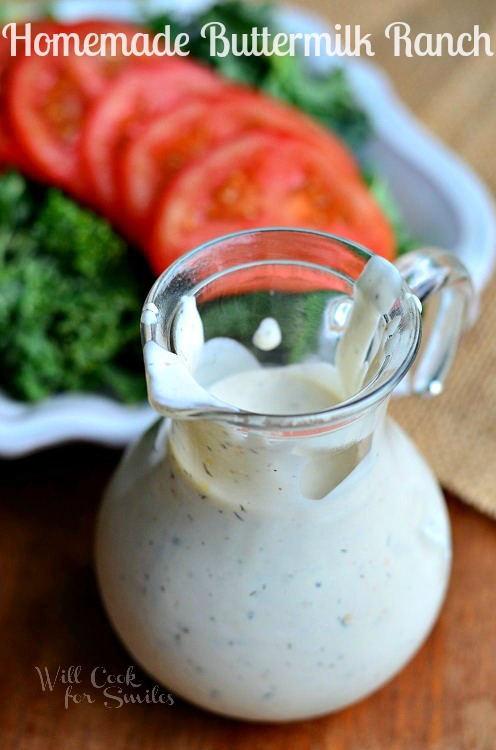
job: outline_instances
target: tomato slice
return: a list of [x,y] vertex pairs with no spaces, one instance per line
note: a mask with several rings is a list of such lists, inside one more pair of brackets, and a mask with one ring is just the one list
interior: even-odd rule
[[31,56],[14,63],[7,93],[7,103],[11,124],[24,151],[47,181],[79,193],[82,187],[79,175],[78,144],[82,120],[91,100],[71,76],[64,57],[43,57]]
[[394,256],[394,237],[390,225],[365,185],[356,178],[335,173],[316,147],[295,137],[253,131],[218,147],[183,170],[160,199],[150,241],[147,246],[149,259],[155,271],[159,273],[172,261],[185,251],[213,238],[239,230],[264,227],[298,227],[325,231],[357,242],[390,259]]
[[255,130],[267,130],[274,133],[295,135],[318,148],[331,169],[337,174],[359,178],[358,167],[352,155],[338,138],[292,108],[281,104],[266,96],[256,94],[239,87],[232,86],[217,99],[211,102],[200,101],[192,104],[188,103],[174,111],[173,118],[167,113],[155,119],[143,128],[138,137],[130,141],[117,160],[123,202],[134,223],[144,231],[149,223],[157,197],[180,169],[207,150],[240,133]]
[[217,76],[200,65],[183,58],[164,58],[160,61],[127,69],[97,102],[84,127],[81,144],[81,155],[92,188],[101,207],[105,212],[118,218],[122,211],[118,198],[118,179],[115,166],[117,156],[129,140],[137,137],[145,123],[160,112],[169,111],[192,96],[208,96],[220,91],[226,84]]
[[[10,35],[5,39],[2,34],[4,28],[3,24],[0,28],[0,164],[19,167],[39,178],[38,173],[24,155],[23,151],[15,136],[10,123],[7,110],[6,97],[10,71],[13,63],[24,55],[24,44],[22,40],[16,42],[15,55],[12,55]],[[31,25],[33,34],[49,29],[53,26],[42,22]],[[22,36],[22,24],[16,24],[17,34]]]
[[201,99],[192,103],[188,102],[175,108],[173,115],[166,113],[149,122],[137,138],[131,140],[116,161],[116,168],[120,176],[118,182],[123,202],[134,226],[145,233],[156,199],[165,187],[184,166],[211,147],[221,143],[235,134],[238,128],[236,123],[229,119],[217,117],[217,100]]
[[0,164],[4,163],[8,163],[12,152],[12,139],[9,124],[6,116],[4,104],[4,95],[7,69],[11,58],[10,51],[10,45],[9,41],[1,36],[3,25],[0,29]]
[[[106,56],[82,57],[76,55],[73,43],[69,48],[70,54],[33,55],[17,58],[11,62],[6,95],[6,104],[11,127],[25,155],[29,159],[27,171],[34,171],[47,181],[62,187],[82,198],[87,196],[86,184],[80,168],[79,143],[82,122],[93,100],[108,84],[112,74],[117,74],[122,66],[129,64],[129,58],[124,58],[114,65],[110,64]],[[103,34],[124,33],[128,38],[139,29],[126,24],[92,21],[86,21],[82,23],[45,25],[36,29],[52,36],[59,33],[76,34],[81,40],[90,33]]]
[[[105,35],[102,38],[105,44],[105,54],[94,56],[81,56],[71,55],[68,59],[68,66],[83,90],[91,97],[100,96],[114,79],[128,67],[138,62],[142,63],[151,59],[144,56],[123,55],[123,41],[125,41],[129,50],[131,39],[138,34],[145,34],[139,26],[125,23],[110,22],[106,20],[91,20],[76,24],[71,28],[76,29],[81,38],[87,37],[91,34]],[[138,53],[144,49],[144,38],[136,45]],[[114,47],[112,40],[114,36],[119,38]],[[149,37],[149,33],[144,35]]]

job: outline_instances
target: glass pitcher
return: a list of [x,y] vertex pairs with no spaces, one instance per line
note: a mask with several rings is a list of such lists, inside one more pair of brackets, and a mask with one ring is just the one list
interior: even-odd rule
[[[404,432],[385,415],[389,397],[401,380],[403,391],[438,394],[451,361],[470,301],[471,287],[464,268],[449,252],[420,250],[398,260],[403,279],[386,260],[370,275],[378,256],[330,235],[297,230],[261,230],[240,233],[209,243],[178,260],[157,280],[143,308],[142,331],[150,401],[162,416],[126,454],[104,498],[97,527],[96,564],[101,593],[111,621],[133,658],[156,680],[176,694],[214,712],[243,719],[269,721],[302,719],[336,710],[362,698],[392,677],[413,655],[431,629],[444,598],[450,570],[450,529],[442,493],[430,470]],[[438,305],[420,364],[412,371],[421,336],[421,302],[437,292]],[[368,307],[360,307],[368,271]]]

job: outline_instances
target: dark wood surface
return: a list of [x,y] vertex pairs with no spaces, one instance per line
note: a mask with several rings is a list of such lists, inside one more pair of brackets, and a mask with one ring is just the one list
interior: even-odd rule
[[[90,686],[91,671],[98,667],[117,674],[125,673],[131,662],[111,630],[100,603],[92,569],[92,531],[101,492],[120,454],[97,447],[76,445],[49,451],[27,458],[0,464],[0,750],[125,750],[129,748],[189,750],[324,750],[496,750],[496,524],[450,497],[449,506],[454,538],[454,567],[446,604],[434,631],[418,655],[394,681],[368,699],[340,713],[317,720],[285,725],[253,725],[217,718],[177,700],[172,707],[153,704],[106,707],[104,697]],[[393,58],[383,31],[392,20],[408,21],[414,33],[424,31],[462,33],[477,24],[490,33],[496,47],[496,6],[492,0],[438,0],[391,0],[385,4],[345,0],[302,0],[301,7],[321,12],[329,21],[362,25],[363,32],[373,32],[375,59],[390,75],[401,96],[423,122],[459,152],[495,189],[496,79],[494,58]],[[81,683],[72,686],[58,682],[52,691],[42,689],[36,667],[55,672],[79,666]],[[79,695],[87,691],[96,702],[63,705],[67,687]],[[141,696],[154,685],[136,668]]]
[[[454,566],[446,604],[431,637],[407,668],[391,683],[366,700],[342,712],[321,719],[285,725],[256,725],[218,718],[178,700],[171,706],[156,704],[118,705],[90,685],[91,670],[102,667],[110,674],[124,674],[132,662],[115,637],[101,607],[92,567],[92,532],[100,495],[120,455],[116,452],[79,444],[42,453],[26,459],[1,463],[0,542],[0,746],[2,750],[112,750],[173,748],[179,750],[263,750],[309,750],[496,750],[496,524],[451,498],[449,504],[454,540]],[[71,686],[74,694],[88,693],[95,702],[64,705],[67,686],[59,680],[53,689],[43,691],[36,666],[54,676],[58,667],[67,672],[70,667],[80,667],[81,683]],[[125,689],[144,696],[154,685],[135,667],[139,690]]]

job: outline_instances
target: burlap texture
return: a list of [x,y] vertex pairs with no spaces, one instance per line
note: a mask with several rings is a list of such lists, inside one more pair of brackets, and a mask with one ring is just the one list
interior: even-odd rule
[[496,519],[496,275],[483,294],[479,317],[474,327],[463,336],[458,354],[442,394],[434,398],[411,397],[392,400],[389,412],[405,429],[423,453],[443,486],[462,500]]

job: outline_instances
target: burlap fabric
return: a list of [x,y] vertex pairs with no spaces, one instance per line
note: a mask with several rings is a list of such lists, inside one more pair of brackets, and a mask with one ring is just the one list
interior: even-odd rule
[[458,354],[442,394],[434,398],[411,397],[392,400],[389,412],[405,429],[421,450],[444,487],[464,501],[496,519],[496,275],[483,295],[479,318],[473,328],[463,336]]

